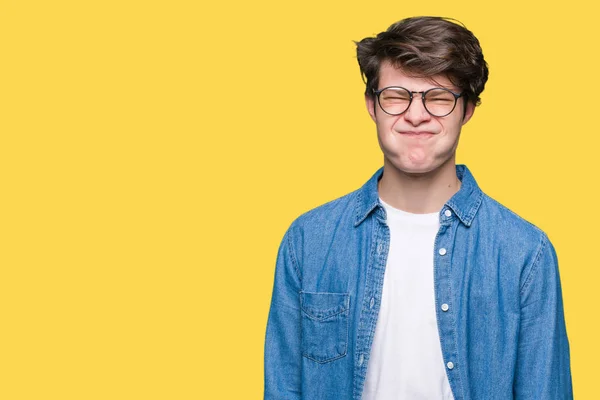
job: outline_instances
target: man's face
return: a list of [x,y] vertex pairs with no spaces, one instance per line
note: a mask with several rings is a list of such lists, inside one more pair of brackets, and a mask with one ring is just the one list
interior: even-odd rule
[[[366,96],[367,107],[372,118],[376,124],[379,144],[384,154],[384,165],[398,170],[408,174],[424,174],[435,170],[449,162],[454,166],[455,154],[459,139],[461,128],[471,117],[475,107],[470,101],[467,105],[466,114],[463,114],[465,97],[460,97],[453,111],[445,117],[437,117],[430,115],[424,107],[420,93],[414,95],[413,100],[409,107],[403,114],[394,116],[385,113],[378,104],[377,99],[370,96]],[[380,68],[378,90],[390,86],[400,86],[412,91],[423,91],[435,87],[443,87],[451,90],[456,93],[460,93],[460,89],[454,86],[446,76],[436,76],[431,79],[409,77],[388,62],[383,62]]]

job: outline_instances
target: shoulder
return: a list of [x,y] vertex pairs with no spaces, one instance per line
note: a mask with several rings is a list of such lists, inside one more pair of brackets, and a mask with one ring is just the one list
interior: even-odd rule
[[522,243],[539,242],[547,237],[546,233],[540,228],[530,221],[521,216],[511,209],[483,192],[482,204],[480,209],[482,222],[485,224],[490,224],[494,231],[514,241],[518,241]]
[[302,269],[307,258],[317,258],[327,253],[333,237],[340,237],[343,241],[353,234],[354,230],[356,196],[358,191],[354,191],[313,208],[301,214],[293,220],[285,233],[282,243],[288,249],[298,268]]
[[326,232],[341,222],[346,221],[350,222],[355,215],[356,209],[356,200],[359,191],[358,189],[322,204],[307,211],[299,215],[291,224],[290,228],[297,233],[306,234],[322,232]]
[[538,273],[549,275],[555,275],[558,263],[555,249],[546,232],[531,222],[491,197],[484,193],[482,204],[481,215],[482,229],[489,227],[488,231],[492,236],[488,238],[498,245],[503,253],[511,258],[515,257],[522,260],[521,273],[521,288],[524,289],[531,281],[532,277]]

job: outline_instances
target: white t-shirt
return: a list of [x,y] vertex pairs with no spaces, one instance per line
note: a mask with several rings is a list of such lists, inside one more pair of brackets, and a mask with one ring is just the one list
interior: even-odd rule
[[421,400],[453,400],[443,361],[435,310],[433,259],[435,237],[439,229],[439,212],[426,214],[415,214],[394,208],[380,199],[387,213],[387,221],[390,231],[390,245],[384,278],[382,299],[369,360],[363,394],[363,400],[396,400],[400,399]]

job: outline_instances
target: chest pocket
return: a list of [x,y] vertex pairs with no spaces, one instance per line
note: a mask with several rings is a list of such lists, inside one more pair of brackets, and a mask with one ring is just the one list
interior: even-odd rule
[[327,363],[343,357],[347,354],[349,322],[349,306],[350,296],[346,293],[322,293],[300,292],[302,335],[302,352],[303,356],[319,363]]

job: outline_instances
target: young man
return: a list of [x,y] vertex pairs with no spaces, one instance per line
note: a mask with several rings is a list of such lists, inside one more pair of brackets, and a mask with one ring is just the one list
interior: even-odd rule
[[357,43],[358,62],[366,81],[365,104],[375,124],[385,163],[360,189],[303,214],[290,225],[279,248],[265,342],[265,399],[345,400],[440,399],[468,400],[517,399],[572,399],[569,347],[566,332],[556,251],[545,233],[482,192],[467,166],[454,164],[461,128],[472,117],[489,74],[478,40],[464,27],[444,18],[422,17],[398,21],[386,31]]

